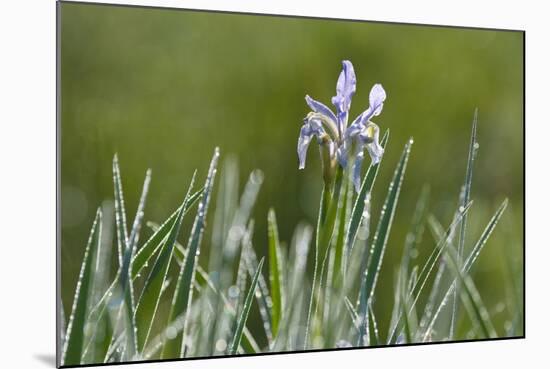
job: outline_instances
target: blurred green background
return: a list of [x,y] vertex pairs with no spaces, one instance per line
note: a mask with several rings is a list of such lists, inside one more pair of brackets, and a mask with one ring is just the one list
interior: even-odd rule
[[[392,265],[399,260],[406,231],[422,186],[427,183],[431,186],[430,210],[446,225],[450,222],[464,176],[473,110],[479,108],[478,140],[480,147],[475,167],[472,198],[475,202],[468,221],[476,238],[505,196],[511,203],[476,266],[475,279],[490,312],[495,313],[497,328],[505,325],[512,315],[511,305],[521,303],[511,295],[510,284],[521,277],[523,262],[523,34],[519,32],[465,29],[376,23],[75,4],[63,3],[61,7],[61,127],[62,297],[66,310],[70,307],[87,237],[97,207],[112,197],[111,161],[115,152],[119,154],[129,219],[133,218],[146,168],[152,168],[153,176],[145,220],[163,221],[181,201],[193,171],[197,168],[201,183],[215,146],[220,147],[223,158],[233,154],[240,162],[241,186],[255,167],[264,171],[265,179],[253,216],[256,220],[255,244],[258,254],[266,255],[266,214],[271,205],[277,212],[281,239],[289,243],[294,228],[299,221],[315,223],[322,180],[316,146],[310,148],[306,170],[298,171],[296,146],[299,130],[308,109],[304,101],[305,93],[330,105],[343,58],[353,61],[357,76],[357,92],[352,102],[351,119],[367,108],[369,90],[374,83],[381,82],[389,94],[382,114],[374,120],[383,130],[390,128],[391,136],[373,195],[373,218],[375,222],[395,165],[407,138],[414,136],[414,145],[377,292],[383,296],[375,307],[389,319],[394,278]],[[421,245],[427,253],[434,245],[428,231]],[[207,232],[202,247],[204,257],[208,256],[210,237]],[[189,235],[184,231],[179,240],[185,241]],[[510,264],[517,273],[510,276]]]

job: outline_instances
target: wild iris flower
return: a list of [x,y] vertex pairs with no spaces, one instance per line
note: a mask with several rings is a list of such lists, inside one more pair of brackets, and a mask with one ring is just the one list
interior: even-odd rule
[[336,115],[330,108],[306,95],[306,103],[312,110],[306,117],[300,132],[297,149],[299,160],[299,169],[303,169],[305,165],[307,149],[312,139],[316,137],[320,146],[325,180],[331,179],[337,164],[345,169],[349,161],[353,161],[352,178],[356,191],[360,189],[361,168],[364,157],[364,150],[367,150],[373,163],[379,163],[384,151],[379,142],[379,127],[369,120],[381,113],[386,96],[384,89],[380,84],[375,84],[370,91],[368,109],[363,112],[348,126],[348,120],[351,101],[356,89],[356,78],[353,66],[350,61],[345,60],[337,82],[336,95],[331,100],[336,109]]

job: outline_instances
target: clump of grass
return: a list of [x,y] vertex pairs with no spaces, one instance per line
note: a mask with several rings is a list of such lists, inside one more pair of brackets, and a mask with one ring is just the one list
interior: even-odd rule
[[[471,188],[477,146],[477,112],[468,151],[466,176],[454,217],[447,229],[428,210],[429,188],[425,188],[420,195],[402,251],[402,257],[398,265],[386,265],[384,261],[401,192],[406,188],[406,171],[413,144],[412,139],[406,143],[386,191],[384,204],[378,212],[371,211],[371,197],[384,195],[373,189],[383,162],[370,165],[363,177],[357,194],[346,172],[337,173],[333,183],[326,183],[321,196],[318,222],[315,231],[307,224],[298,224],[287,249],[279,237],[275,207],[266,214],[268,229],[264,244],[253,245],[254,220],[250,217],[264,178],[260,171],[252,172],[239,197],[236,160],[226,160],[221,172],[211,240],[203,240],[218,171],[219,149],[215,151],[203,184],[195,189],[197,173],[191,179],[181,203],[161,224],[143,221],[152,171],[147,171],[137,211],[128,229],[121,172],[116,155],[113,161],[114,209],[98,208],[85,251],[66,330],[60,334],[62,343],[61,364],[66,366],[166,358],[200,357],[357,346],[370,346],[465,339],[456,329],[459,318],[475,338],[493,338],[505,330],[495,326],[471,275],[474,265],[505,210],[507,200],[498,208],[475,243],[468,248],[467,216],[473,207]],[[382,267],[395,269],[394,307],[387,315],[376,316],[377,284]],[[432,232],[435,245],[425,260],[412,259],[426,228]],[[108,237],[102,237],[102,230],[110,227],[113,217],[103,215],[114,210],[116,245],[115,250]],[[117,254],[118,270],[109,284],[106,255]],[[251,330],[247,325],[257,304],[261,327]],[[207,266],[199,264],[198,254],[203,247],[210,247]],[[183,220],[194,212],[194,221],[191,230],[182,229]],[[153,232],[148,239],[140,243],[140,234],[144,224]],[[390,322],[387,334],[378,329],[381,318]],[[371,233],[371,213],[380,214]],[[516,331],[508,329],[505,334],[519,336],[521,327],[517,324]],[[386,131],[380,143],[387,148],[390,136]],[[257,251],[267,255],[266,269],[263,258],[258,258]],[[305,272],[308,263],[313,266],[313,276]],[[392,241],[391,252],[400,252]],[[189,239],[183,244],[179,242],[186,235]]]

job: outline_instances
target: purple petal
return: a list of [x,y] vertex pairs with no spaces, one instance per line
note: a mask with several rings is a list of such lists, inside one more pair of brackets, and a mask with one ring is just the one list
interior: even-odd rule
[[322,135],[326,134],[323,128],[321,123],[316,119],[310,119],[305,122],[301,129],[297,147],[297,151],[299,160],[299,169],[305,168],[305,164],[307,151],[309,145],[313,137],[315,136],[319,139]]
[[311,132],[308,126],[304,125],[301,129],[297,147],[297,151],[299,160],[299,169],[305,169],[306,154],[307,156],[307,149],[311,141],[312,137]]
[[305,98],[308,106],[315,112],[322,114],[326,116],[335,122],[337,122],[337,119],[335,115],[332,111],[332,110],[322,103],[315,100],[308,95],[307,94]]
[[337,83],[336,91],[337,95],[332,98],[332,102],[337,110],[338,124],[340,132],[343,132],[346,126],[352,98],[356,90],[356,78],[353,66],[350,61],[346,60],[342,62],[343,68],[339,76]]
[[353,66],[350,61],[346,60],[342,62],[343,68],[338,78],[336,91],[337,95],[332,98],[332,102],[336,107],[339,113],[342,112],[348,112],[350,108],[352,97],[356,90],[356,78]]
[[377,116],[382,112],[383,104],[386,98],[386,93],[384,89],[381,84],[375,84],[372,88],[369,95],[369,101],[371,114],[369,118],[373,116]]
[[[362,142],[365,143],[373,164],[379,163],[383,155],[384,151],[383,147],[379,144],[379,127],[376,125],[371,123],[359,137]],[[367,128],[373,128],[373,134],[369,136],[367,134]]]

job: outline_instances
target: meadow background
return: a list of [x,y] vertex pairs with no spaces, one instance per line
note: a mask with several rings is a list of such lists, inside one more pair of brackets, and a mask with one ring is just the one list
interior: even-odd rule
[[[146,168],[152,168],[153,174],[145,220],[163,221],[180,203],[194,169],[204,179],[214,147],[219,145],[223,159],[233,155],[238,161],[242,186],[252,169],[262,169],[265,179],[253,213],[256,223],[254,244],[259,257],[267,254],[267,211],[272,206],[277,212],[280,239],[288,244],[298,222],[315,223],[322,183],[317,148],[310,148],[306,170],[298,171],[296,144],[303,118],[309,110],[304,101],[305,93],[329,105],[343,58],[353,61],[357,76],[357,91],[352,104],[353,117],[368,107],[368,94],[373,83],[381,82],[389,95],[382,115],[374,121],[384,130],[389,127],[391,135],[372,200],[375,220],[402,147],[411,135],[415,140],[377,290],[381,330],[385,331],[392,307],[394,272],[391,266],[400,260],[404,240],[417,199],[424,184],[431,185],[430,211],[445,224],[451,221],[465,173],[471,123],[475,106],[479,108],[478,141],[480,146],[475,166],[472,193],[474,207],[469,216],[469,233],[477,236],[505,196],[511,201],[500,223],[484,249],[473,277],[496,326],[502,327],[513,314],[508,309],[516,303],[510,287],[522,275],[523,219],[523,33],[516,32],[214,13],[74,4],[61,4],[61,124],[61,236],[62,300],[67,314],[70,308],[88,234],[97,206],[112,199],[111,161],[115,151],[119,156],[128,214],[134,214]],[[200,258],[208,258],[213,211],[211,212]],[[433,249],[433,239],[427,231],[419,249],[427,253]],[[258,314],[253,314],[248,324],[251,331],[260,326]],[[145,240],[151,231],[144,228],[141,240]],[[182,234],[180,240],[185,241],[189,234]]]

